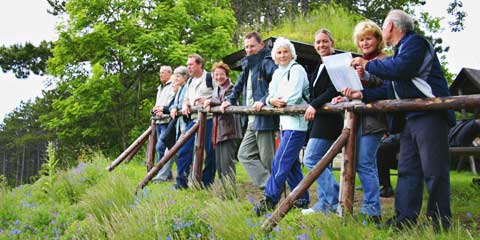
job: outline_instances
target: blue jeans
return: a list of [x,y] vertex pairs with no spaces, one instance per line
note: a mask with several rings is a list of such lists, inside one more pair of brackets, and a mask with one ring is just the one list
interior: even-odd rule
[[157,124],[156,126],[157,142],[155,148],[157,155],[155,162],[158,162],[163,156],[165,152],[166,148],[165,144],[160,139],[161,136],[163,132],[167,129],[168,123],[163,123],[161,124]]
[[[318,188],[317,187],[318,202],[313,205],[312,208],[313,210],[318,211],[325,213],[335,212],[338,206],[339,185],[333,176],[331,167],[329,166],[322,173],[317,180]],[[304,157],[304,162],[307,168],[310,170],[316,165],[328,150],[334,141],[325,139],[315,138],[310,138],[307,144]]]
[[[179,154],[177,161],[177,185],[187,188],[188,177],[192,162],[194,157],[193,152],[194,152],[195,138],[191,137],[180,149]],[[206,135],[205,148],[206,156],[204,164],[204,168],[202,174],[202,181],[205,187],[211,185],[214,181],[215,173],[216,169],[215,164],[215,152],[213,148],[212,135],[213,119],[207,119],[206,124]],[[188,124],[186,132],[196,123],[192,121]]]
[[[306,131],[284,130],[282,134],[280,145],[275,155],[272,168],[272,172],[267,182],[265,190],[265,196],[269,197],[273,202],[277,203],[280,199],[284,186],[286,180],[290,189],[293,190],[303,178],[299,158],[299,153],[305,142],[306,135]],[[308,190],[301,197],[299,201],[308,203],[309,199]]]
[[358,131],[357,148],[357,172],[364,192],[363,201],[361,212],[366,215],[371,216],[380,216],[381,212],[379,192],[379,185],[376,153],[383,133],[374,133],[362,135],[362,128],[361,124]]

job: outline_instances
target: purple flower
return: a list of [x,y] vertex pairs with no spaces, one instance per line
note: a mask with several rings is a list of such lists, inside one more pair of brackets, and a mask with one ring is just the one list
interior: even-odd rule
[[472,213],[467,213],[467,217],[470,218],[474,217],[473,216]]
[[279,233],[281,229],[278,225],[277,227],[275,227],[274,226],[273,231]]
[[250,240],[254,240],[255,238],[255,237],[252,233],[249,237]]
[[365,227],[367,224],[366,219],[365,221],[364,219],[362,223]]
[[14,223],[15,225],[19,225],[20,223],[19,219],[18,221],[17,219]]
[[298,235],[297,235],[295,239],[298,240],[308,240],[309,239],[307,234],[305,232],[304,234]]
[[58,212],[54,212],[53,215],[56,219],[57,218],[59,213]]
[[0,228],[0,233],[3,233],[4,231],[4,230]]
[[22,233],[21,232],[21,230],[15,229],[14,229],[10,231],[10,235],[14,235]]
[[293,231],[295,229],[291,226],[287,226],[287,229],[291,231]]
[[320,228],[317,228],[316,232],[316,236],[319,237],[323,236],[322,235],[322,232]]
[[166,240],[172,240],[170,236],[168,236],[167,235]]
[[253,197],[252,196],[248,196],[248,201],[253,204],[255,204],[255,201]]
[[265,218],[269,218],[273,215],[271,213],[267,213],[262,216]]

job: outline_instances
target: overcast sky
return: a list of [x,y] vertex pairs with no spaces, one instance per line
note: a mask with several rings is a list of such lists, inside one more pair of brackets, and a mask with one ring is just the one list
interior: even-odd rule
[[[16,43],[21,43],[30,42],[36,45],[43,40],[54,40],[57,38],[55,28],[56,18],[46,12],[48,4],[46,0],[0,0],[0,45],[9,46]],[[450,33],[445,19],[442,24],[446,30],[441,35],[446,45],[450,46],[450,50],[447,55],[447,60],[449,63],[449,69],[454,73],[458,73],[462,67],[466,67],[480,69],[480,52],[477,41],[480,39],[480,31],[474,27],[474,23],[480,23],[480,0],[461,0],[464,4],[464,8],[468,15],[465,22],[465,30],[459,33]],[[41,91],[44,86],[44,82],[45,78],[32,75],[27,79],[16,79],[13,74],[9,73],[6,74],[0,71],[0,123],[6,115],[19,105],[22,100],[27,101],[41,95]],[[427,0],[427,5],[425,8],[432,15],[438,17],[448,17],[446,9],[450,0]]]

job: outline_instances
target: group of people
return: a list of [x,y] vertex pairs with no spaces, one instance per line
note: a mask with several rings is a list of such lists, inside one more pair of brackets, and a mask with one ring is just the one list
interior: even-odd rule
[[[237,115],[227,114],[209,115],[206,125],[205,164],[202,181],[205,187],[213,183],[216,168],[220,177],[235,178],[235,162],[238,158],[255,185],[264,191],[264,198],[253,207],[256,214],[260,215],[274,208],[280,200],[286,182],[292,191],[303,178],[299,157],[300,150],[306,144],[303,162],[310,171],[320,160],[340,134],[343,127],[343,116],[338,113],[327,113],[319,111],[325,103],[337,103],[350,99],[361,99],[365,102],[388,99],[423,98],[449,96],[448,87],[434,49],[428,41],[413,32],[413,18],[401,10],[392,10],[385,19],[382,28],[369,20],[362,21],[354,29],[353,40],[363,55],[352,60],[351,64],[361,80],[364,90],[358,91],[347,88],[339,92],[334,87],[322,59],[336,53],[333,35],[328,29],[319,29],[314,36],[314,47],[319,56],[320,64],[310,76],[296,60],[297,56],[294,46],[289,40],[282,37],[276,39],[271,50],[265,46],[259,34],[255,32],[247,33],[243,38],[246,55],[242,60],[242,70],[235,85],[229,80],[229,67],[221,62],[213,64],[212,75],[203,69],[203,58],[196,54],[188,56],[187,67],[178,67],[169,81],[160,74],[162,81],[154,110],[156,115],[169,114],[176,122],[177,136],[184,133],[197,121],[197,117],[189,111],[191,106],[202,106],[208,110],[212,106],[219,106],[224,112],[230,105],[237,105],[241,97],[243,106],[251,106],[257,112],[265,106],[280,108],[290,105],[309,104],[304,115],[244,115],[241,120]],[[436,226],[450,227],[450,205],[449,159],[447,135],[454,117],[452,111],[411,111],[402,115],[368,114],[362,115],[358,124],[357,161],[356,167],[364,193],[361,212],[368,219],[378,224],[381,219],[380,192],[376,154],[383,134],[400,133],[400,154],[395,203],[396,217],[388,222],[398,228],[415,223],[420,213],[424,181],[428,191],[427,215]],[[333,175],[331,168],[326,168],[317,180],[318,201],[310,206],[309,193],[305,192],[295,203],[295,207],[302,208],[303,215],[318,212],[326,214],[338,211],[339,186]],[[189,171],[193,158],[193,139],[181,147],[177,160],[177,188],[186,188]],[[158,179],[167,179],[170,170],[167,164],[158,175]],[[159,122],[157,126],[159,139],[169,123]],[[394,56],[387,56],[383,50],[386,45],[394,47]],[[280,129],[281,139],[275,152],[275,133]],[[166,146],[160,140],[157,148],[160,157]],[[238,139],[242,139],[236,155]],[[177,119],[179,110],[183,115]]]

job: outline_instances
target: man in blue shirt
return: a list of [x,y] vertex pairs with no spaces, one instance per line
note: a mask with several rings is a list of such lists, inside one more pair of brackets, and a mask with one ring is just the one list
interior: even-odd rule
[[[441,225],[446,230],[450,225],[451,212],[450,204],[449,155],[447,138],[449,129],[455,122],[453,111],[410,111],[400,118],[389,118],[389,124],[391,128],[401,132],[400,141],[400,156],[398,168],[398,178],[395,199],[396,218],[392,219],[387,223],[399,228],[415,224],[421,209],[424,182],[426,183],[429,196],[427,204],[427,216],[432,222],[437,231]],[[342,92],[352,98],[362,98],[366,102],[384,99],[430,98],[449,96],[448,86],[434,49],[430,43],[423,37],[413,33],[413,19],[407,14],[400,10],[392,10],[385,19],[382,29],[382,34],[387,45],[394,47],[394,55],[383,60],[377,60],[367,61],[361,58],[354,58],[351,64],[385,80],[381,87],[372,89],[366,89],[360,92],[347,89]],[[393,121],[399,119],[403,121]]]

